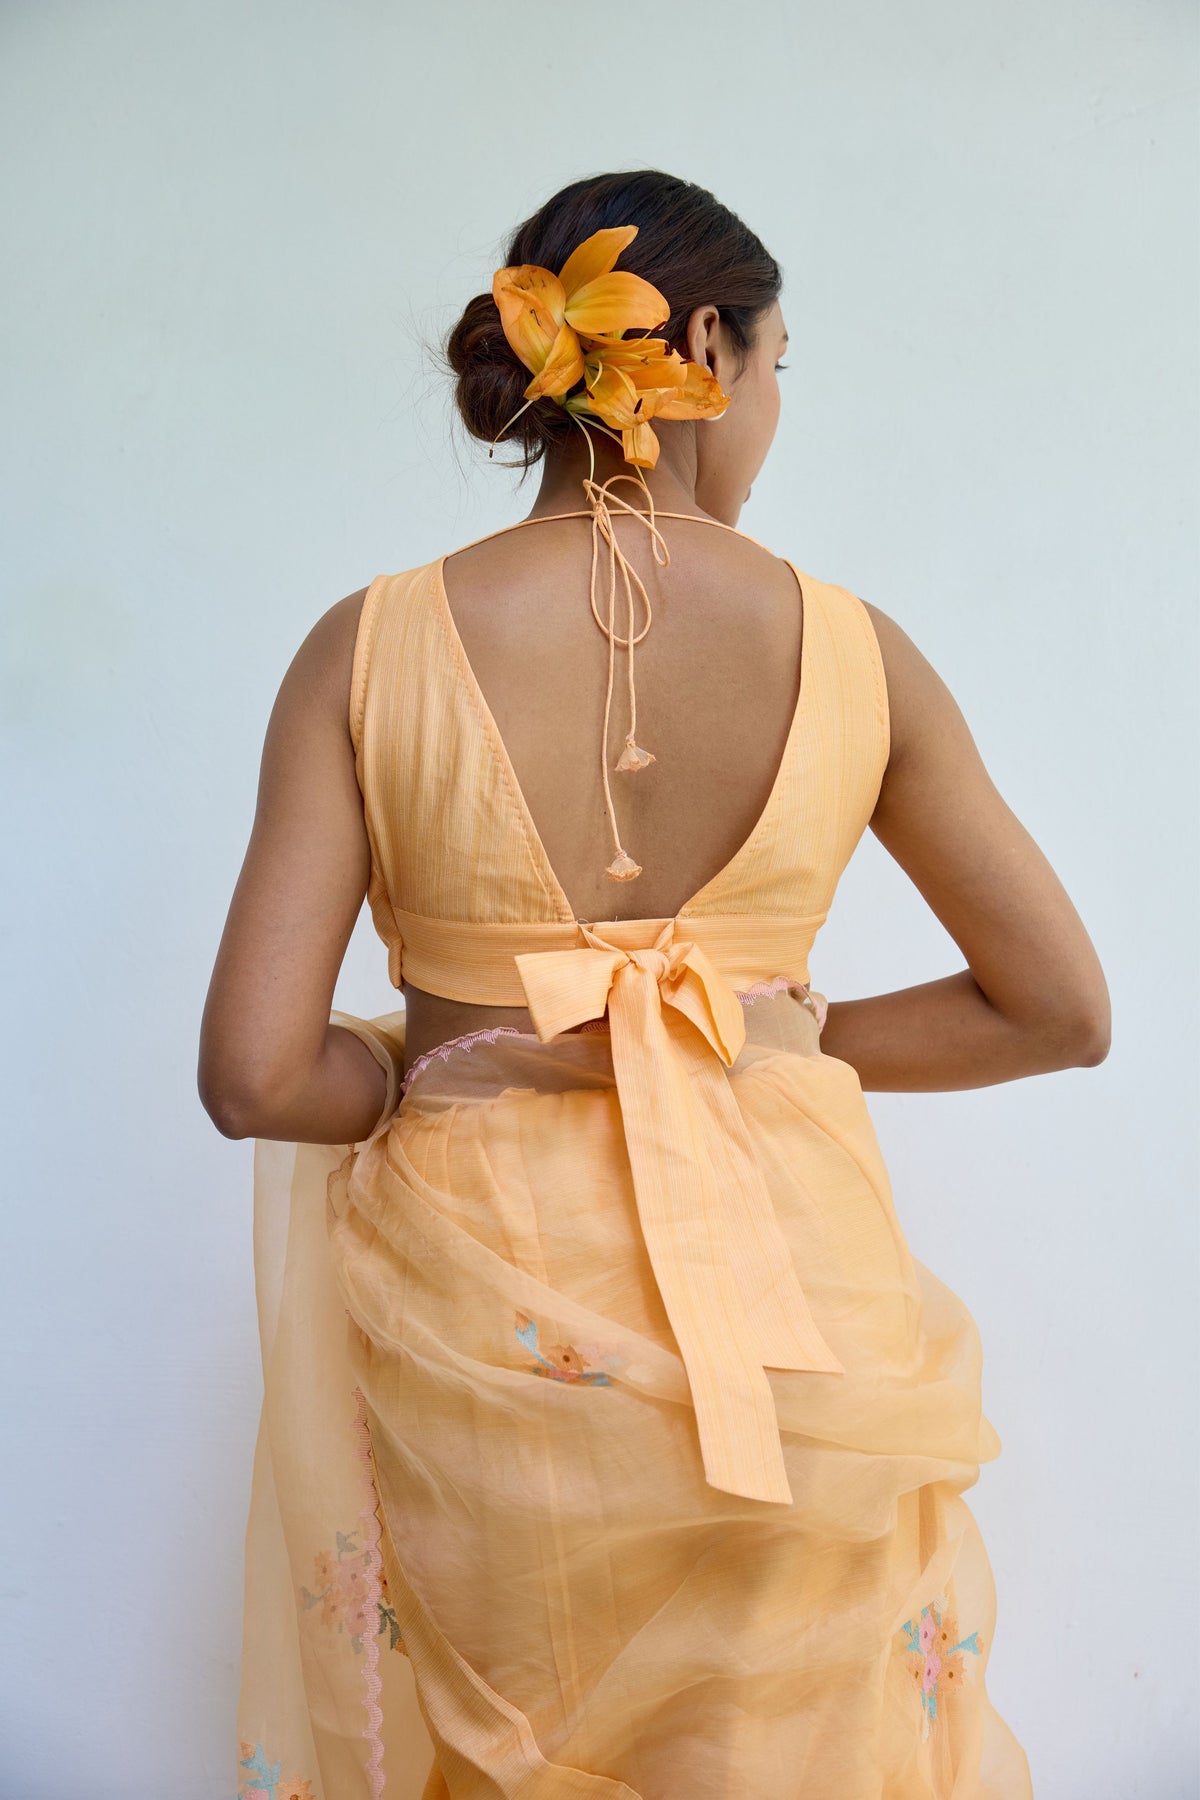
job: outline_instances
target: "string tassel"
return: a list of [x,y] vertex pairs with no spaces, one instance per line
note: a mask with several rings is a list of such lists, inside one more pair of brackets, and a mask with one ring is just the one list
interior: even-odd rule
[[656,760],[655,756],[638,746],[634,741],[632,733],[626,735],[626,746],[615,766],[618,771],[625,772],[640,770]]
[[642,867],[638,864],[621,849],[606,870],[607,876],[613,880],[624,881],[636,878],[642,871]]
[[[591,515],[591,564],[589,593],[592,615],[608,641],[608,667],[600,761],[605,800],[616,854],[604,873],[610,880],[627,881],[640,876],[643,867],[622,848],[608,776],[608,745],[614,677],[614,659],[617,646],[628,651],[629,724],[620,756],[614,766],[619,772],[640,772],[657,759],[636,742],[636,694],[634,682],[634,647],[647,635],[652,619],[652,609],[645,585],[630,565],[617,542],[613,521],[613,507],[643,522],[650,535],[655,559],[661,567],[670,564],[669,550],[655,521],[654,499],[639,467],[634,475],[615,474],[602,484],[594,479],[595,463],[591,431],[575,412],[571,415],[589,440],[590,473],[582,482]],[[602,619],[597,606],[596,581],[600,539],[608,545],[608,619]],[[623,481],[639,482],[646,496],[648,511],[644,511],[612,492],[615,483]],[[622,638],[615,629],[618,569],[626,597],[627,633]],[[635,633],[635,586],[646,617],[641,630]],[[617,439],[616,434],[601,426],[606,435]]]

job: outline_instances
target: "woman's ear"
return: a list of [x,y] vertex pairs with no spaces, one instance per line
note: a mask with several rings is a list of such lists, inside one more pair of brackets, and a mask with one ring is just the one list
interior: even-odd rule
[[716,363],[722,352],[720,337],[721,324],[719,310],[713,304],[696,307],[689,317],[686,329],[687,353],[688,359],[698,364],[701,368],[710,369],[720,382],[720,376]]

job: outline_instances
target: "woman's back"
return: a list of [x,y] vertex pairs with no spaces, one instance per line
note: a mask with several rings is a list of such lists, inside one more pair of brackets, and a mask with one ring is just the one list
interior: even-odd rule
[[[599,764],[607,647],[588,606],[590,536],[587,519],[537,522],[487,539],[448,558],[443,568],[448,604],[472,671],[495,722],[549,861],[578,918],[671,917],[731,859],[752,832],[777,776],[799,697],[804,601],[793,569],[750,538],[706,522],[667,518],[660,522],[670,553],[669,567],[655,565],[644,529],[634,520],[615,521],[622,548],[646,585],[653,611],[652,627],[635,651],[638,741],[656,756],[649,768],[610,776],[622,840],[643,868],[636,881],[614,882],[604,874],[611,855]],[[628,705],[619,661],[609,736],[609,771],[620,753]],[[626,634],[625,595],[618,589],[617,633]],[[635,614],[635,636],[645,621],[640,603]]]
[[[404,988],[409,1063],[448,1040],[497,1025],[530,1029],[520,993],[474,992],[446,947],[430,921],[513,925],[763,914],[807,921],[804,956],[876,800],[888,754],[887,703],[879,647],[864,603],[710,520],[659,516],[659,529],[672,532],[669,564],[634,566],[634,637],[645,634],[637,665],[637,740],[653,761],[632,771],[618,768],[621,739],[632,737],[625,684],[618,684],[608,738],[609,817],[599,748],[604,734],[606,639],[590,610],[586,540],[575,519],[535,519],[400,575],[376,578],[359,610],[347,710],[371,846],[370,901],[395,984]],[[622,882],[607,872],[616,829],[641,872]],[[601,619],[607,619],[603,584],[594,584]]]

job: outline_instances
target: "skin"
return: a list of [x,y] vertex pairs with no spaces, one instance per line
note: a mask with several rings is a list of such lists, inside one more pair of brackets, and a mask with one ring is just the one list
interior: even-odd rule
[[[644,786],[642,841],[655,844],[657,867],[630,884],[604,884],[595,877],[595,806],[563,789],[565,757],[546,755],[555,725],[597,744],[572,718],[596,688],[596,636],[570,637],[576,612],[551,612],[561,593],[573,609],[587,558],[587,521],[571,520],[505,535],[447,559],[447,593],[472,666],[493,712],[551,862],[579,918],[670,917],[747,838],[771,789],[796,695],[778,680],[758,698],[748,686],[756,670],[798,668],[796,583],[787,567],[751,541],[698,525],[674,529],[670,571],[655,571],[636,520],[620,531],[622,545],[651,587],[683,719],[723,702],[711,693],[712,656],[688,659],[685,612],[714,568],[748,595],[746,680],[726,626],[723,671],[736,708],[721,727],[736,779],[700,766],[695,793],[669,787],[705,755],[702,738],[670,740],[671,722],[660,719],[655,743],[672,742],[657,787]],[[945,1092],[1102,1062],[1110,1044],[1110,1000],[1104,974],[1088,934],[1053,868],[992,783],[958,705],[937,672],[895,620],[868,602],[883,657],[891,722],[890,756],[870,827],[953,938],[967,965],[952,975],[866,998],[830,1002],[820,1048],[854,1067],[864,1090]],[[303,640],[281,683],[266,731],[254,825],[215,961],[202,1021],[198,1078],[201,1101],[223,1135],[324,1143],[359,1143],[372,1129],[384,1104],[384,1074],[363,1043],[328,1020],[340,965],[367,892],[369,849],[347,720],[351,664],[364,588],[329,607]],[[657,507],[734,525],[773,440],[780,415],[779,362],[787,336],[778,303],[762,316],[749,354],[738,354],[714,306],[698,307],[688,323],[686,355],[713,370],[732,403],[719,421],[655,421],[661,456],[646,478]],[[561,638],[561,719],[549,688],[543,704],[505,704],[504,635],[487,627],[519,620],[520,600],[529,594]],[[408,1060],[464,1031],[499,1023],[531,1029],[524,1009],[467,1006],[405,986]],[[588,452],[582,436],[546,463],[531,518],[579,508]],[[597,438],[597,478],[627,470],[617,447]]]

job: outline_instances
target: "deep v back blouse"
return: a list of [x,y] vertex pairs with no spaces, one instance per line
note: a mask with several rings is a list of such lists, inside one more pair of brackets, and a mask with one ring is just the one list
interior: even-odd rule
[[387,947],[390,978],[457,1001],[527,1008],[542,1042],[589,1020],[608,1020],[623,1124],[646,1243],[691,1385],[708,1480],[735,1492],[778,1501],[790,1497],[766,1367],[838,1372],[842,1367],[820,1335],[789,1260],[750,1141],[725,1077],[746,1039],[741,993],[779,980],[808,985],[808,957],[847,862],[874,809],[888,756],[889,723],[883,666],[873,626],[861,599],[795,568],[804,607],[800,688],[781,762],[763,811],[739,851],[670,919],[578,921],[548,859],[491,711],[470,666],[447,600],[443,557],[404,572],[376,576],[364,599],[353,658],[349,721],[371,852],[368,898],[376,930]]

